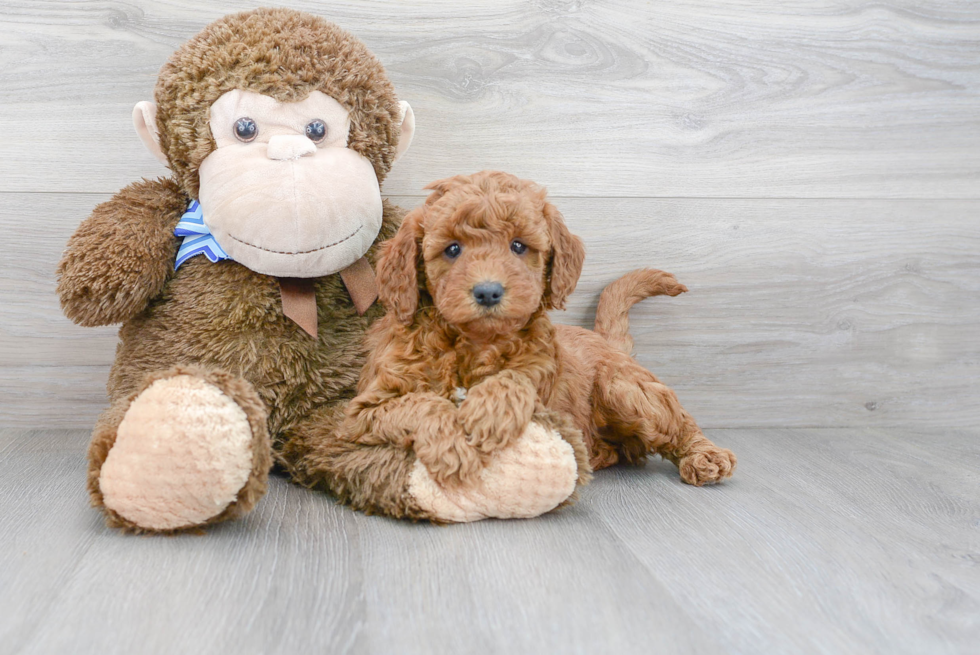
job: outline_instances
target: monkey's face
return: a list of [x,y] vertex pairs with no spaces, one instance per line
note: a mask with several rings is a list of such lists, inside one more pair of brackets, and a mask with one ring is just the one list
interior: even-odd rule
[[317,90],[302,101],[287,103],[251,91],[233,90],[221,96],[210,108],[210,129],[217,147],[200,164],[200,202],[205,223],[228,256],[256,272],[282,277],[317,277],[341,271],[364,255],[373,243],[381,227],[383,209],[379,183],[371,162],[348,147],[349,113],[338,101]]

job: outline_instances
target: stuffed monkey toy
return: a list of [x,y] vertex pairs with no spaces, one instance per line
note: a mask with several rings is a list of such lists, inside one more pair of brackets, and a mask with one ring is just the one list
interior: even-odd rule
[[[89,448],[88,490],[110,525],[134,532],[172,532],[200,527],[241,516],[253,508],[266,490],[269,472],[274,463],[297,484],[326,490],[358,509],[398,517],[439,520],[439,514],[409,491],[411,473],[418,477],[410,433],[397,445],[351,439],[338,430],[364,361],[363,333],[380,314],[373,269],[378,246],[397,231],[402,212],[381,198],[380,184],[414,136],[414,115],[407,103],[399,102],[381,64],[361,42],[325,19],[292,10],[261,9],[220,18],[178,49],[160,71],[154,102],[137,103],[133,120],[144,145],[172,171],[171,177],[131,184],[92,212],[71,238],[58,268],[58,292],[65,315],[84,327],[120,323],[119,344],[107,386],[110,406],[98,419]],[[563,493],[565,499],[575,487],[574,460]],[[497,475],[520,476],[528,472],[513,465]],[[540,505],[529,516],[552,508]],[[428,496],[440,491],[428,483]]]

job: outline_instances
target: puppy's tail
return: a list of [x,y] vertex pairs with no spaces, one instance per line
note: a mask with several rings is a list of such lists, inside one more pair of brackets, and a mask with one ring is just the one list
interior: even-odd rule
[[595,332],[601,335],[612,345],[628,354],[632,352],[633,340],[629,332],[629,323],[628,312],[633,305],[648,297],[659,295],[675,296],[687,291],[686,287],[677,281],[672,274],[657,269],[640,269],[629,273],[609,284],[603,291],[600,297],[596,313]]

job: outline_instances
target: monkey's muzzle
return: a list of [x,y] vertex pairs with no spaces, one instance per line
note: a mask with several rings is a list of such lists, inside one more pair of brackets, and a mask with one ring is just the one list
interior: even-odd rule
[[303,135],[281,135],[247,149],[217,148],[200,165],[200,201],[204,220],[218,244],[235,260],[256,272],[279,277],[311,278],[333,274],[350,266],[368,251],[380,231],[383,209],[380,187],[372,163],[349,148],[319,148]]

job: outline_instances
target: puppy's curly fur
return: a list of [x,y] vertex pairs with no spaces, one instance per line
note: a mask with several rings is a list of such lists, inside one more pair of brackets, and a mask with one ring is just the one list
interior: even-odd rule
[[[440,484],[462,483],[478,473],[489,455],[518,437],[537,411],[552,410],[568,415],[584,435],[593,469],[623,461],[634,463],[655,452],[676,463],[683,481],[699,486],[729,477],[737,464],[734,454],[708,441],[668,387],[631,359],[627,312],[634,303],[653,294],[677,295],[687,289],[668,273],[647,269],[628,274],[605,289],[598,307],[595,332],[551,323],[546,310],[562,307],[576,285],[585,256],[581,240],[570,234],[559,211],[546,200],[546,191],[532,183],[501,172],[486,172],[434,182],[425,204],[407,215],[397,235],[385,244],[378,265],[380,296],[389,313],[369,330],[370,356],[362,373],[356,398],[349,404],[347,426],[356,440],[393,440],[412,448]],[[467,397],[458,407],[450,400],[460,387]],[[489,298],[478,290],[496,287],[500,298]]]

